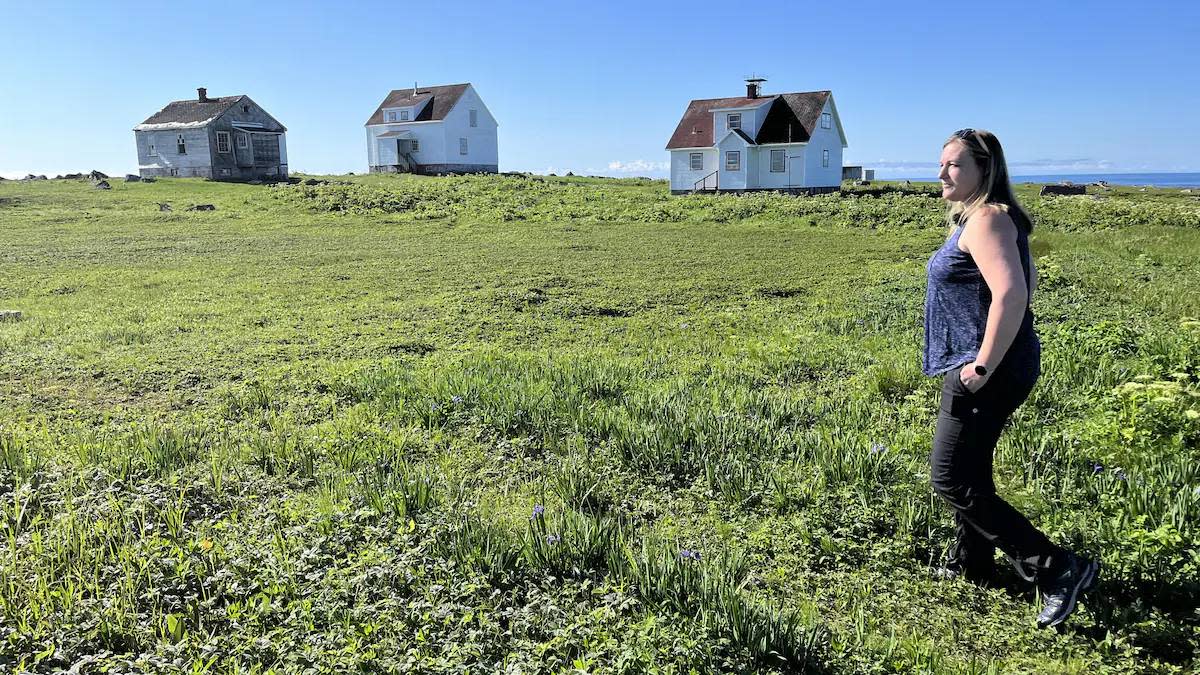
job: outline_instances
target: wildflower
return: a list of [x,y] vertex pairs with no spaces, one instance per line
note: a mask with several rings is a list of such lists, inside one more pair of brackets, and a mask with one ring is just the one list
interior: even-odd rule
[[543,516],[545,510],[543,505],[534,505],[530,519],[533,520]]
[[1123,481],[1127,481],[1127,477],[1126,473],[1119,467],[1114,470],[1114,474],[1119,480]]
[[1147,374],[1143,374],[1141,375],[1135,376],[1134,380],[1141,382],[1149,382],[1154,380],[1154,376]]
[[1189,409],[1184,412],[1185,417],[1190,420],[1195,420],[1200,419],[1200,411],[1193,409]]
[[459,395],[455,395],[451,397],[451,402],[455,404],[459,404],[463,401],[463,397]]
[[695,551],[687,549],[682,549],[680,552],[680,558],[686,560],[693,560],[698,561],[701,559],[701,555],[699,551]]
[[436,403],[431,403],[430,408],[431,411],[436,411],[439,409],[439,405]]
[[548,534],[546,537],[546,542],[551,545],[557,545],[561,540],[561,535],[555,534]]
[[878,454],[887,450],[885,444],[872,442],[870,449],[871,454]]
[[1093,464],[1093,474],[1099,474],[1104,470],[1104,466],[1097,462]]

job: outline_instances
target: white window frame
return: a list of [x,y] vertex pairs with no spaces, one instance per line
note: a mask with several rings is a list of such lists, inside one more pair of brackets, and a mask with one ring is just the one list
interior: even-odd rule
[[822,150],[822,167],[826,168],[830,166],[830,151],[827,149]]
[[689,171],[699,171],[703,170],[703,159],[704,157],[703,152],[693,152],[689,154]]
[[400,110],[400,121],[409,121],[410,117],[410,110]]
[[419,152],[419,139],[411,139],[411,153],[415,153]]
[[725,171],[741,171],[740,151],[725,151]]
[[182,134],[178,134],[176,143],[177,145],[177,154],[183,155],[187,154],[186,149],[186,140]]
[[385,117],[387,122],[393,122],[397,121],[397,111],[387,111]]
[[249,134],[245,132],[238,132],[237,137],[237,149],[245,149],[249,148],[250,143]]
[[459,154],[464,156],[468,154],[468,139],[465,137],[460,137],[459,142]]
[[[770,149],[770,173],[782,173],[786,172],[787,151],[784,149]],[[776,162],[777,158],[779,160],[778,169]]]
[[821,128],[826,129],[832,129],[832,114],[827,112],[822,114],[821,121]]
[[155,144],[149,143],[147,147],[148,156],[154,157],[158,155]]
[[737,129],[741,129],[742,115],[741,113],[730,113],[726,115],[727,129],[732,130]]
[[216,135],[217,153],[228,153],[232,152],[232,141],[230,132],[226,131],[217,131]]
[[469,127],[478,127],[478,111],[475,109],[471,109],[469,112]]

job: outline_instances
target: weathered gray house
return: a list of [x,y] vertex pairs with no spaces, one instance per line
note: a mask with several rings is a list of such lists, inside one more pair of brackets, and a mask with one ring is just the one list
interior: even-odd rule
[[198,96],[194,99],[172,102],[134,128],[140,175],[146,177],[184,176],[224,180],[279,180],[287,177],[286,128],[247,96],[239,95],[209,98],[205,88],[197,88]]

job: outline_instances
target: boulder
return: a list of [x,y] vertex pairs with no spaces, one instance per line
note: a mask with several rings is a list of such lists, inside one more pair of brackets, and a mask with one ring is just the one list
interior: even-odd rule
[[127,174],[125,177],[125,182],[129,183],[130,182],[140,182],[142,178],[138,175],[132,174]]
[[18,310],[0,310],[0,321],[20,321],[23,317],[22,311]]
[[160,212],[168,212],[173,210],[169,203],[157,203],[159,208]]
[[187,208],[186,211],[215,211],[216,207],[211,204],[197,204],[199,205],[194,205]]
[[62,176],[63,179],[78,180],[82,179],[84,176],[84,174],[78,173],[72,173],[70,174],[66,174]]
[[141,179],[142,182],[147,183],[152,183],[156,181],[157,180],[153,177],[146,177]]
[[1039,196],[1056,195],[1062,196],[1073,195],[1081,195],[1086,194],[1086,187],[1081,185],[1066,184],[1068,185],[1044,185],[1039,192]]
[[88,178],[94,181],[101,181],[110,177],[105,174],[96,170],[94,170],[87,174]]
[[108,182],[104,180],[100,180],[99,182],[94,185],[95,189],[106,190],[112,189]]

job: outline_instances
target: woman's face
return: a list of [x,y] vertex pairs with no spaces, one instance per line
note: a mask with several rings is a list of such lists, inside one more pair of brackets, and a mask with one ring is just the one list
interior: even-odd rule
[[942,199],[949,201],[965,201],[974,195],[979,189],[982,179],[982,172],[962,142],[952,141],[943,148],[940,159],[940,170],[938,175],[942,188]]

